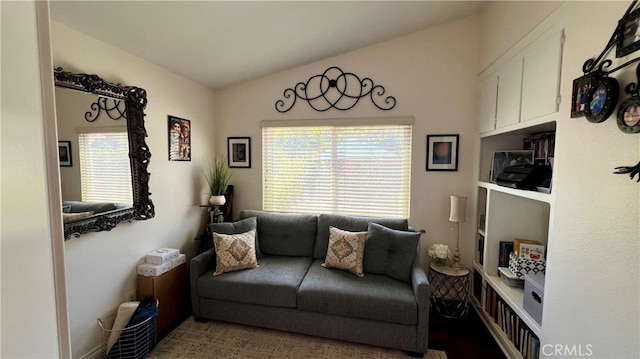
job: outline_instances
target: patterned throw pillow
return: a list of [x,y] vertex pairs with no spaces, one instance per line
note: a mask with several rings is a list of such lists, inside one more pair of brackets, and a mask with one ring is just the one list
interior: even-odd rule
[[329,241],[327,255],[322,266],[326,268],[332,268],[341,269],[352,273],[360,277],[364,277],[363,268],[363,263],[365,243],[367,232],[349,232],[333,227],[329,227]]
[[213,275],[219,275],[223,273],[258,267],[255,245],[255,229],[244,233],[230,235],[213,233],[213,239],[216,252],[216,270]]

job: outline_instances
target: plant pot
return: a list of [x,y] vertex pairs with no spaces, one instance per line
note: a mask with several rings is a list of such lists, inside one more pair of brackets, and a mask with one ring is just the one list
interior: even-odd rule
[[212,206],[221,206],[225,204],[226,203],[226,199],[224,195],[212,195],[209,199],[209,204]]

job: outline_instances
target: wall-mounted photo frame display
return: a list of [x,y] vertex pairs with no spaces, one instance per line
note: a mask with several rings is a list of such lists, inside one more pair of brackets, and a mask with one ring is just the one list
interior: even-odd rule
[[620,105],[618,110],[617,117],[617,124],[620,130],[623,132],[631,134],[636,133],[640,133],[640,96],[636,95],[628,98]]
[[513,150],[511,151],[495,151],[493,157],[491,171],[491,182],[496,184],[498,176],[502,173],[504,169],[510,166],[521,165],[529,165],[534,163],[534,150]]
[[190,140],[191,128],[190,120],[168,115],[168,157],[169,161],[191,161],[191,144]]
[[587,100],[589,92],[591,88],[591,84],[593,75],[591,74],[587,74],[583,76],[573,80],[573,86],[571,108],[571,117],[574,118],[581,117],[585,116],[588,109],[588,104]]
[[640,9],[636,9],[626,16],[619,20],[617,30],[618,33],[616,47],[616,57],[623,57],[640,49]]
[[72,161],[71,142],[69,141],[58,141],[59,157],[60,168],[61,167],[72,167]]
[[615,78],[609,77],[596,76],[592,79],[591,86],[587,99],[588,103],[588,109],[585,114],[588,121],[594,123],[599,123],[605,121],[613,113],[618,100],[619,92],[619,86],[618,82]]
[[230,168],[251,168],[251,137],[228,137],[227,141],[228,143],[228,163]]
[[459,134],[448,134],[446,135],[427,135],[426,167],[426,171],[458,171]]

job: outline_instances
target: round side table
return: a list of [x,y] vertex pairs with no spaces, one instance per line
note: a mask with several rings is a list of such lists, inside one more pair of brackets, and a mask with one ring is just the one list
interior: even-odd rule
[[428,275],[428,279],[430,283],[431,295],[430,300],[431,308],[444,317],[455,318],[460,318],[465,316],[468,311],[468,299],[469,293],[470,271],[466,268],[455,268],[448,266],[437,266],[433,261],[430,265],[430,270]]

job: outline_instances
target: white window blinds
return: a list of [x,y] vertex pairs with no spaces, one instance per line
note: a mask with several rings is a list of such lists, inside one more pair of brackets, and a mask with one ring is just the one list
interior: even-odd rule
[[128,139],[126,129],[112,130],[116,132],[78,133],[80,157],[82,192],[82,201],[89,202],[111,202],[129,204],[133,204],[132,193]]
[[283,126],[281,121],[263,121],[263,209],[269,211],[312,213],[334,213],[395,218],[408,218],[410,200],[411,150],[412,118],[403,121],[385,121],[392,123],[370,125],[352,123],[343,126],[338,121],[325,120],[319,123],[330,125]]

